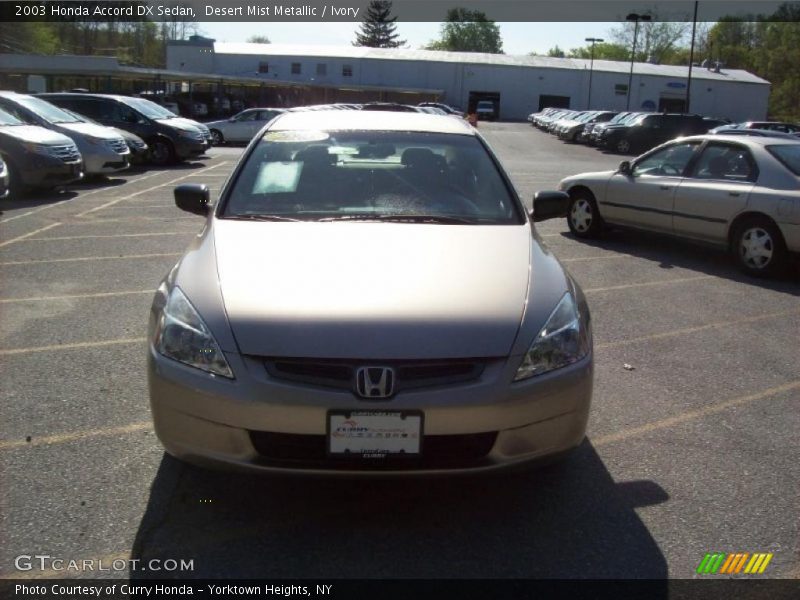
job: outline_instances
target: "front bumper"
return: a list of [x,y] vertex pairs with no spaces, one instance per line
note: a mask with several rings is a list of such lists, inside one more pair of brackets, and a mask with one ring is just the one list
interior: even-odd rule
[[[233,381],[215,377],[163,357],[150,347],[148,355],[148,376],[152,414],[157,435],[168,452],[179,459],[206,467],[276,473],[389,476],[478,473],[516,466],[563,453],[579,445],[584,439],[592,393],[592,355],[570,366],[518,383],[510,383],[518,365],[518,359],[490,361],[478,380],[449,387],[408,391],[384,402],[360,400],[350,391],[323,389],[271,378],[260,359],[225,353],[238,378]],[[423,457],[383,463],[361,458],[346,461],[326,455],[327,413],[331,410],[421,410],[424,414]]]
[[175,144],[176,155],[181,159],[189,158],[203,154],[211,147],[209,142],[205,140],[201,140],[191,139],[183,137],[179,137]]
[[27,154],[28,159],[17,161],[14,166],[18,169],[17,173],[23,186],[33,188],[46,188],[70,183],[82,179],[85,171],[83,160],[65,162],[58,158],[39,154]]
[[129,167],[130,152],[129,151],[124,154],[120,154],[111,150],[103,148],[95,151],[83,153],[86,174],[91,175],[107,174],[119,172]]

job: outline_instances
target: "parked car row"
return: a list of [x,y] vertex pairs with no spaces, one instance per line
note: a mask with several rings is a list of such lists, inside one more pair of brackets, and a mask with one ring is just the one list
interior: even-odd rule
[[157,104],[143,98],[85,93],[52,93],[31,95],[0,91],[0,157],[4,165],[0,174],[7,182],[4,187],[15,196],[22,195],[27,189],[50,188],[79,180],[85,177],[110,175],[126,169],[132,164],[152,163],[161,166],[203,154],[211,146],[211,132],[204,124],[179,117]]
[[403,104],[384,102],[371,102],[362,104],[346,103],[326,104],[285,108],[266,107],[262,108],[249,108],[229,118],[205,123],[210,130],[211,139],[214,145],[226,143],[248,143],[267,123],[284,112],[299,112],[329,110],[356,110],[402,112],[412,112],[442,115],[452,115],[461,118],[462,114],[458,110],[441,103],[426,102],[416,106]]
[[557,135],[568,141],[584,143],[615,152],[626,154],[643,152],[674,138],[689,135],[703,134],[716,127],[726,125],[725,121],[712,119],[694,114],[670,113],[594,111],[575,111],[563,109],[548,108],[540,112],[529,115],[528,119],[533,125]]

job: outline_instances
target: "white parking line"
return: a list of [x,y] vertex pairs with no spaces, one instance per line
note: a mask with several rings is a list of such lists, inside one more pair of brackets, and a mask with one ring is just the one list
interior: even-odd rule
[[617,259],[621,259],[634,258],[630,255],[601,255],[599,256],[584,257],[568,258],[563,258],[559,260],[563,263],[581,262],[598,260]]
[[26,265],[31,264],[64,263],[65,262],[81,262],[105,260],[113,260],[136,259],[162,257],[169,257],[180,256],[182,253],[154,253],[150,254],[112,256],[84,257],[68,258],[15,261],[0,262],[0,266]]
[[[784,392],[797,390],[800,386],[800,381],[792,381],[748,395],[737,397],[695,410],[690,410],[674,416],[635,427],[628,428],[618,432],[596,437],[591,437],[590,442],[595,448],[652,432],[657,430],[675,426],[727,410],[736,406],[747,404],[755,401],[767,399]],[[797,402],[799,396],[795,395],[792,399]]]
[[800,309],[787,310],[741,318],[715,322],[697,326],[678,329],[610,342],[595,344],[595,349],[603,349],[612,348],[645,341],[649,341],[700,332],[710,329],[718,329],[738,325],[757,322],[769,319],[794,315],[800,313]]
[[59,223],[53,223],[44,227],[38,229],[18,237],[0,243],[0,247],[4,247],[13,243],[19,242],[24,240],[34,235],[61,225],[60,221]]
[[107,239],[144,237],[167,236],[183,235],[192,234],[192,231],[185,231],[160,232],[144,233],[119,234],[109,235],[93,235],[71,236],[49,237],[34,237],[18,241],[33,242],[62,241],[88,239]]
[[[83,199],[89,196],[105,191],[112,191],[113,188],[104,187],[89,191],[85,193],[80,193],[76,196],[55,202],[38,208],[19,215],[15,215],[2,220],[0,220],[0,224],[35,214],[55,207],[65,203]],[[167,171],[156,171],[147,174],[147,175],[125,182],[127,183],[133,183],[145,180]],[[76,192],[81,190],[72,190]]]
[[155,290],[150,289],[146,290],[138,290],[114,292],[90,293],[53,296],[40,296],[24,298],[8,298],[0,299],[0,304],[19,303],[26,303],[40,301],[54,301],[78,299],[87,299],[98,298],[115,297],[128,295],[147,294],[153,294]]
[[200,218],[196,215],[188,215],[186,216],[172,216],[150,217],[120,217],[100,218],[96,219],[92,218],[88,219],[83,219],[79,221],[71,221],[65,220],[65,224],[78,225],[90,225],[112,223],[127,223],[143,221],[160,221],[172,223],[177,220],[193,220],[200,224]]
[[61,344],[32,347],[5,349],[0,349],[0,356],[4,356],[33,353],[42,352],[92,348],[120,345],[126,345],[143,343],[147,340],[144,336],[139,338],[121,338],[113,340],[109,340],[92,342],[85,342]]
[[118,203],[143,194],[148,193],[191,177],[197,174],[217,168],[226,164],[230,161],[221,161],[220,163],[207,167],[196,172],[183,175],[179,177],[155,186],[122,197],[108,202],[104,204],[82,212],[76,215],[76,217],[83,217],[94,212],[107,208]]
[[646,282],[621,285],[597,288],[590,288],[582,290],[586,293],[592,293],[618,290],[653,286],[704,280],[711,279],[716,279],[716,277],[706,275],[704,276],[699,276],[683,278],[678,278]]

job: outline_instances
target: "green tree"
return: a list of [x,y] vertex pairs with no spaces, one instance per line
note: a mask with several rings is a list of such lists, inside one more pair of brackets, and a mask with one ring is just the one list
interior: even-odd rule
[[548,50],[547,55],[549,57],[554,57],[565,58],[565,52],[557,45]]
[[432,50],[438,50],[493,53],[498,54],[503,53],[499,26],[493,21],[488,19],[484,13],[480,11],[461,8],[448,9],[446,20],[441,26],[439,39],[429,43],[426,48]]
[[270,39],[265,35],[251,35],[247,40],[248,43],[269,44],[271,43]]
[[[691,33],[691,23],[681,22],[659,21],[654,13],[652,21],[639,21],[635,60],[640,61],[651,61],[658,64],[662,63],[672,50],[686,41],[687,33]],[[635,27],[635,22],[626,22],[610,31],[610,35],[615,43],[628,49],[628,59],[630,59],[630,52],[633,42]]]
[[400,35],[396,33],[396,17],[390,17],[393,3],[389,0],[371,0],[367,9],[364,21],[361,25],[353,45],[380,48],[396,48],[404,45],[407,41],[398,39]]
[[[630,59],[630,49],[620,45],[606,42],[595,44],[594,51],[594,60],[600,60],[626,61]],[[578,58],[587,59],[591,58],[591,46],[584,46],[586,47],[573,48],[568,51],[567,56],[571,58]]]

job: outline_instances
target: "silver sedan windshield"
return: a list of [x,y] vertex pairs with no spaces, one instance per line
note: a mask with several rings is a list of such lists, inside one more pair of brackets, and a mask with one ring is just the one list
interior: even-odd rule
[[434,133],[379,131],[302,131],[268,131],[252,151],[230,191],[221,218],[290,218],[300,220],[428,220],[441,223],[518,224],[524,222],[516,200],[483,144],[474,136]]

